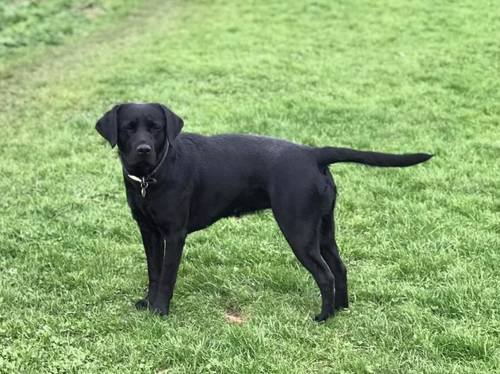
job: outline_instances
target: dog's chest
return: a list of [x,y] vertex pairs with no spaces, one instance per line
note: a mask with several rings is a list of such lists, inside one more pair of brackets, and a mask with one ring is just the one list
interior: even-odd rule
[[149,201],[145,199],[137,202],[137,206],[145,218],[156,226],[160,226],[165,224],[166,208],[154,201]]
[[151,220],[156,223],[161,223],[160,220],[160,213],[158,208],[153,205],[146,202],[145,202],[141,204],[141,210],[143,214],[144,215]]
[[130,201],[130,205],[134,218],[140,222],[144,221],[150,225],[157,227],[165,228],[168,224],[169,210],[165,203],[160,201],[156,199],[149,199],[148,196],[143,197],[137,194],[135,194]]

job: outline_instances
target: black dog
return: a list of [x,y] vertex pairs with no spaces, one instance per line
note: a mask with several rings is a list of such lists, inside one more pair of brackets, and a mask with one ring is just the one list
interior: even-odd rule
[[114,147],[117,143],[122,164],[128,203],[140,229],[147,258],[149,284],[147,296],[136,303],[137,308],[149,308],[162,315],[168,314],[184,244],[187,234],[207,227],[222,217],[235,216],[263,209],[271,208],[281,230],[299,261],[313,276],[320,290],[322,298],[321,313],[315,317],[315,321],[324,321],[337,310],[348,306],[346,269],[340,258],[334,235],[334,209],[337,190],[327,165],[339,162],[353,162],[376,166],[410,166],[427,160],[432,156],[424,153],[400,155],[358,151],[350,149],[329,147],[315,148],[267,137],[244,135],[222,135],[209,137],[193,134],[180,134],[183,124],[183,120],[161,104],[121,104],[109,111],[97,122],[96,130]]

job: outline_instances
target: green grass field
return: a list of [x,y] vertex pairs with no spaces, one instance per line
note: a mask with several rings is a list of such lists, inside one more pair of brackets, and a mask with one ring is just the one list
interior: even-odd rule
[[[500,14],[495,1],[406,2],[401,0],[313,1],[217,1],[61,0],[45,2],[7,0],[0,10],[0,373],[130,372],[211,373],[494,373],[500,371],[500,177]],[[338,240],[349,274],[351,307],[324,324],[315,324],[311,318],[319,309],[319,292],[311,277],[297,262],[268,211],[239,219],[226,219],[188,238],[169,318],[163,319],[134,309],[133,302],[145,292],[146,263],[138,232],[127,208],[118,158],[93,129],[97,118],[112,105],[124,101],[165,102],[184,118],[186,131],[212,134],[228,132],[259,133],[311,145],[332,145],[393,152],[422,151],[437,155],[425,165],[404,169],[379,169],[347,164],[331,167],[340,192],[336,213]]]

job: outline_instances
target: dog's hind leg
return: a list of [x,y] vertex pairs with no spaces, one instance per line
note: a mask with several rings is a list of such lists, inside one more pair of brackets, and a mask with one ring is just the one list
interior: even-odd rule
[[[334,275],[335,279],[335,309],[348,308],[347,270],[340,257],[339,250],[335,240],[335,232],[333,212],[322,217],[320,233],[320,244],[321,254],[327,263]],[[335,203],[333,202],[333,208]]]
[[297,202],[301,199],[294,199],[291,195],[287,198],[281,197],[277,198],[278,202],[274,201],[272,205],[273,212],[280,228],[291,247],[294,253],[300,262],[312,275],[320,290],[322,301],[322,305],[320,314],[316,315],[314,319],[319,322],[325,320],[335,313],[334,301],[334,276],[332,272],[320,252],[320,214],[311,210],[308,202],[304,202],[305,206],[302,208],[297,206]]

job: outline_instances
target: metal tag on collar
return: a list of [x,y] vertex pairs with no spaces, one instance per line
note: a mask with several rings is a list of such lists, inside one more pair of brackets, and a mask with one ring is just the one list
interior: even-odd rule
[[141,189],[141,194],[144,199],[146,195],[146,190],[149,184],[147,183],[149,182],[146,182],[145,178],[142,178],[141,183],[140,181]]
[[146,195],[146,189],[148,188],[149,184],[146,180],[146,178],[144,177],[140,178],[136,176],[129,174],[128,173],[128,177],[132,180],[136,181],[136,182],[140,183],[141,191],[141,195],[144,199]]

